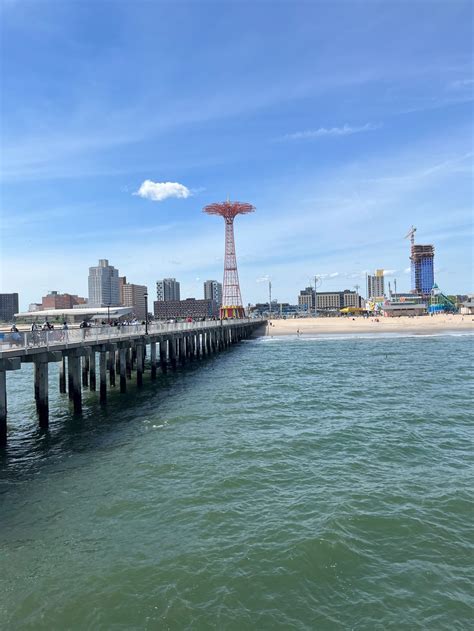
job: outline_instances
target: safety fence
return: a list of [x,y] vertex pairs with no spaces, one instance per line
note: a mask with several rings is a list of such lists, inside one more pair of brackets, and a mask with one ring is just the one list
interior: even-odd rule
[[78,328],[24,331],[0,333],[0,351],[15,349],[25,349],[43,347],[47,350],[56,346],[66,346],[84,343],[88,344],[112,341],[119,341],[146,335],[156,335],[186,331],[214,329],[248,323],[258,323],[259,319],[244,319],[230,320],[181,322],[176,323],[164,322],[144,324],[120,324],[116,326],[95,326]]

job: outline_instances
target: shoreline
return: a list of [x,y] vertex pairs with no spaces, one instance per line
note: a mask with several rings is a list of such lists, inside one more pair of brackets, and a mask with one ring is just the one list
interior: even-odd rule
[[317,318],[277,319],[270,319],[266,325],[264,335],[273,337],[292,335],[297,336],[335,334],[372,334],[383,333],[424,335],[444,333],[474,332],[474,316],[469,316],[441,314],[433,317],[425,316],[390,318],[381,317],[368,319],[359,317],[353,318],[333,318],[321,317]]

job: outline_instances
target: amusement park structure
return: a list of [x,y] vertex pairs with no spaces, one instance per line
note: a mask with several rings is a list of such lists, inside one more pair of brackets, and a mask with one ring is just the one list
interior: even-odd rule
[[252,204],[228,200],[224,202],[211,204],[204,207],[203,212],[212,215],[219,215],[223,217],[225,222],[225,252],[222,305],[220,312],[220,318],[242,318],[245,314],[241,296],[237,266],[237,262],[235,249],[234,230],[233,226],[235,217],[239,214],[247,214],[255,211],[255,207]]

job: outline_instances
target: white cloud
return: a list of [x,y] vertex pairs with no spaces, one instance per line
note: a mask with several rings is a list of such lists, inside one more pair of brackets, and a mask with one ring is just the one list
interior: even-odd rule
[[368,131],[372,131],[380,128],[381,124],[366,123],[365,125],[359,126],[350,126],[346,124],[341,127],[336,127],[328,128],[322,127],[315,130],[307,130],[285,135],[282,140],[298,140],[311,139],[329,136],[344,136]]
[[137,191],[132,194],[153,201],[162,201],[170,197],[181,198],[187,198],[192,195],[191,191],[185,186],[176,182],[154,182],[150,180],[145,180]]
[[393,269],[386,269],[383,271],[383,275],[386,276],[394,276],[398,271],[399,270]]

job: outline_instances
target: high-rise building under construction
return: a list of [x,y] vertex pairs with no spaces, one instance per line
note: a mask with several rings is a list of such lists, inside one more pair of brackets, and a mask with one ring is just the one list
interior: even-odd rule
[[412,292],[426,296],[430,295],[434,284],[434,245],[420,245],[412,243],[410,261],[411,259],[411,284]]

